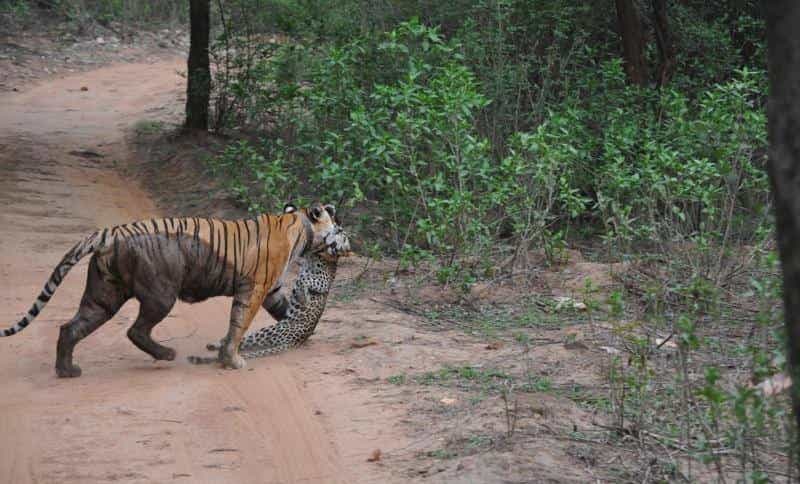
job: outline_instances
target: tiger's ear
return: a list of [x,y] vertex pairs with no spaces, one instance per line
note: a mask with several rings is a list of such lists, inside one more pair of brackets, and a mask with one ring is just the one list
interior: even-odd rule
[[297,211],[297,207],[290,203],[288,203],[284,206],[283,213],[287,214],[296,212]]
[[315,204],[309,208],[308,213],[311,220],[315,222],[319,220],[322,216],[324,212],[323,207],[319,204]]
[[331,218],[331,219],[335,219],[336,217],[336,209],[334,205],[332,204],[327,204],[323,206],[326,211],[327,211]]

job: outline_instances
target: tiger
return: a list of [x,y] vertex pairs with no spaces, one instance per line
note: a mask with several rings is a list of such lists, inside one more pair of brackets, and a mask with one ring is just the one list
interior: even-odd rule
[[[349,237],[343,230],[338,232],[336,245],[337,253],[317,252],[301,258],[301,267],[292,289],[290,298],[281,298],[277,303],[281,310],[269,312],[278,320],[275,324],[246,334],[240,345],[240,353],[245,359],[257,358],[282,352],[301,345],[312,335],[324,311],[328,295],[335,279],[337,270],[339,257],[349,255]],[[188,361],[194,364],[207,364],[217,362],[219,358],[209,357],[189,356]],[[218,352],[223,341],[208,344],[207,349]]]
[[255,315],[261,306],[279,317],[285,309],[279,290],[290,263],[298,257],[322,250],[335,254],[338,227],[334,205],[315,203],[301,210],[289,203],[281,215],[263,214],[246,219],[232,220],[193,217],[150,219],[97,230],[77,243],[56,266],[40,294],[25,316],[13,326],[0,332],[0,337],[12,336],[25,329],[40,313],[72,267],[91,253],[85,289],[75,316],[60,328],[56,352],[55,370],[58,378],[81,377],[82,370],[73,360],[74,346],[113,317],[127,300],[134,298],[140,302],[139,313],[126,335],[134,345],[157,360],[175,360],[175,351],[154,341],[151,336],[152,329],[167,316],[178,299],[191,303],[222,295],[233,297],[228,331],[219,350],[219,360],[224,368],[239,369],[247,366],[239,351],[239,346]]

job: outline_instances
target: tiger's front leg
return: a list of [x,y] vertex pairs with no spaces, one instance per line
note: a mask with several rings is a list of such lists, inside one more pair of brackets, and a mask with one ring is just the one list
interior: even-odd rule
[[265,298],[265,291],[260,285],[245,292],[240,292],[234,295],[234,300],[232,305],[229,329],[228,333],[221,345],[219,354],[219,358],[224,368],[240,369],[246,366],[245,360],[239,353],[239,347],[242,339]]

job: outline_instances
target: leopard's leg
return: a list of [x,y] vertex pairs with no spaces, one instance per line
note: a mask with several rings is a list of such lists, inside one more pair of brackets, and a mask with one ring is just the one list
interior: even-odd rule
[[96,261],[96,257],[92,257],[89,267],[86,287],[77,313],[69,322],[61,326],[57,345],[56,372],[59,377],[79,377],[81,373],[81,368],[73,363],[73,353],[75,345],[114,316],[130,296],[122,287],[103,277]]
[[265,292],[263,286],[258,285],[246,291],[240,291],[235,294],[231,311],[230,324],[228,332],[220,349],[219,358],[225,368],[241,369],[246,365],[245,360],[239,355],[239,346],[243,337],[246,333],[254,317],[261,305],[265,296]]
[[283,318],[271,326],[246,334],[240,345],[240,350],[252,357],[254,351],[263,354],[279,352],[301,343],[296,336],[301,333],[305,322],[304,314],[311,299],[307,287],[301,284],[293,289],[292,294]]
[[131,342],[140,349],[150,355],[157,360],[164,360],[171,361],[175,359],[175,350],[160,344],[153,340],[151,334],[154,327],[166,317],[174,305],[177,297],[155,297],[152,299],[148,299],[140,301],[140,306],[139,313],[135,322],[128,330],[127,335]]

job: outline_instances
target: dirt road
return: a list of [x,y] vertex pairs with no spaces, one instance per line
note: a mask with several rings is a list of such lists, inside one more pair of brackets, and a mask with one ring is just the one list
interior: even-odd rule
[[[155,337],[178,350],[178,361],[156,363],[126,340],[126,331],[135,317],[138,304],[131,300],[117,316],[77,346],[76,361],[84,370],[80,379],[57,379],[53,368],[58,327],[74,315],[85,282],[86,259],[72,271],[39,318],[22,333],[0,341],[0,481],[14,483],[169,482],[283,483],[386,482],[379,468],[364,461],[372,448],[403,444],[392,432],[375,431],[376,422],[388,416],[385,407],[372,420],[358,416],[371,411],[363,391],[347,387],[341,359],[309,358],[311,351],[303,349],[251,365],[244,371],[227,371],[212,367],[193,367],[184,356],[201,352],[204,343],[218,338],[225,331],[230,299],[219,298],[195,305],[179,304],[156,330]],[[97,227],[159,215],[152,200],[134,182],[120,177],[112,166],[128,156],[122,131],[154,110],[176,105],[185,81],[176,72],[184,66],[178,59],[147,64],[118,65],[40,84],[0,96],[0,326],[9,326],[26,311],[60,257],[80,238]],[[314,353],[336,350],[317,344]]]

